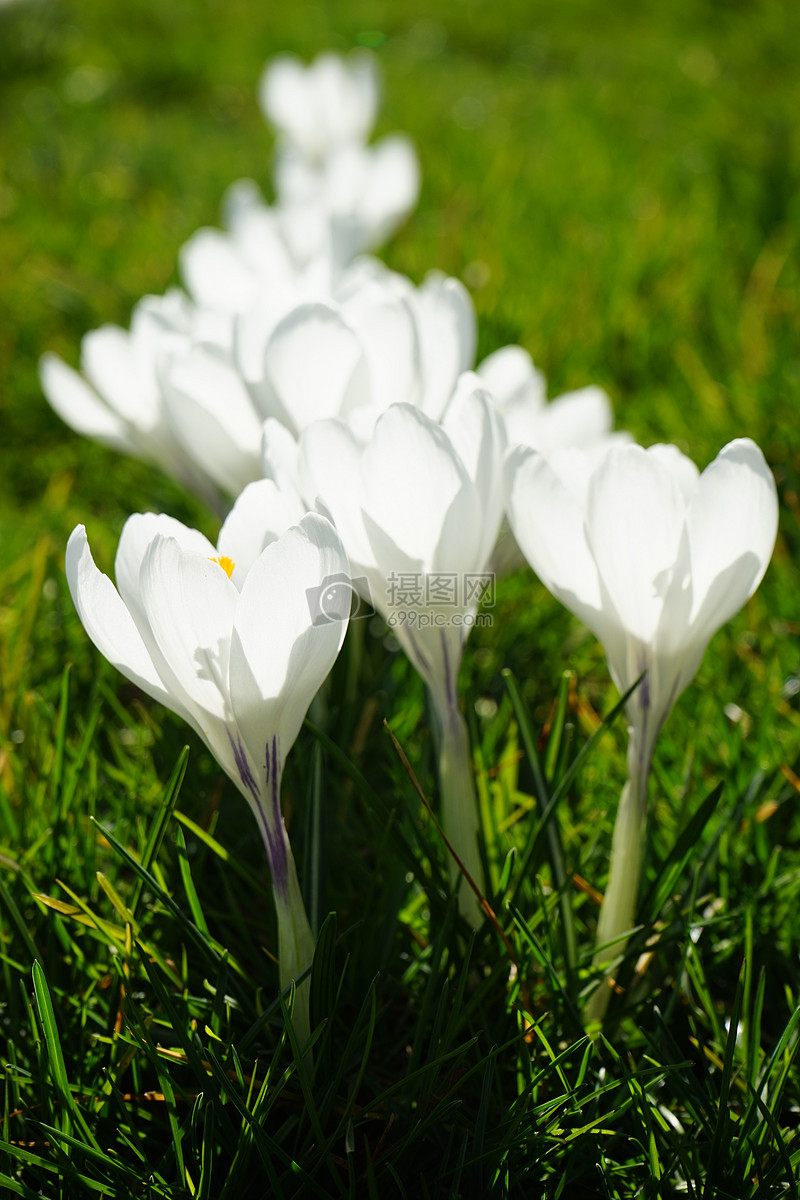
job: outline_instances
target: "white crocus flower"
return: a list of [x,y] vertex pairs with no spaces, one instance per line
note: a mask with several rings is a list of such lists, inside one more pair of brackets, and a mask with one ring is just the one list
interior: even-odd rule
[[407,139],[398,135],[383,139],[375,147],[349,146],[334,153],[322,168],[310,166],[301,156],[283,155],[277,170],[278,203],[268,206],[255,182],[243,178],[230,186],[223,200],[223,229],[200,228],[180,250],[181,273],[187,290],[200,307],[232,318],[257,306],[273,323],[296,304],[308,299],[330,298],[341,275],[358,256],[380,247],[413,207],[419,191],[419,171],[413,147]]
[[44,356],[41,368],[43,387],[53,407],[74,429],[123,451],[151,460],[216,506],[219,490],[232,496],[261,476],[262,425],[269,417],[281,422],[294,438],[315,419],[343,415],[363,439],[368,437],[378,415],[393,402],[411,402],[438,419],[450,398],[459,374],[473,360],[475,335],[474,311],[464,287],[456,280],[432,273],[420,288],[371,260],[361,260],[344,273],[334,292],[304,303],[269,291],[244,315],[198,309],[177,289],[162,298],[147,298],[134,311],[130,333],[110,326],[86,335],[83,345],[84,378],[53,355]]
[[[371,438],[364,447],[343,420],[316,422],[301,437],[296,473],[305,498],[319,496],[333,515],[351,561],[353,580],[380,612],[427,685],[441,728],[440,766],[444,827],[458,854],[480,887],[484,882],[477,837],[478,817],[466,726],[458,705],[458,677],[463,647],[474,620],[501,517],[503,436],[495,412],[474,375],[464,375],[440,425],[412,405],[393,405],[378,419]],[[463,913],[474,922],[479,911],[465,885],[459,893]]]
[[262,319],[273,325],[291,308],[306,299],[331,295],[334,284],[333,233],[330,218],[319,205],[267,206],[256,183],[243,178],[229,187],[222,202],[224,230],[202,227],[180,248],[180,272],[189,293],[200,308],[232,318],[257,306],[262,313]]
[[203,471],[199,469],[169,422],[158,379],[158,365],[162,358],[198,339],[210,344],[225,339],[225,331],[213,316],[199,313],[179,290],[173,289],[161,297],[147,296],[134,308],[130,331],[108,324],[83,336],[81,351],[82,374],[69,367],[56,354],[46,353],[40,361],[40,382],[50,405],[73,430],[120,451],[153,463],[208,499],[213,495]]
[[261,475],[262,423],[267,422],[265,473],[277,480],[273,442],[283,459],[296,457],[293,441],[314,421],[338,416],[345,420],[360,441],[368,439],[378,417],[393,403],[410,402],[438,421],[448,404],[459,376],[474,356],[475,318],[468,294],[459,282],[433,272],[420,287],[366,258],[345,273],[333,297],[296,305],[275,324],[273,310],[261,304],[237,320],[234,356],[217,347],[185,343],[162,357],[158,375],[164,409],[185,453],[214,484],[231,494]]
[[410,139],[401,134],[392,134],[381,139],[372,146],[354,142],[338,147],[329,154],[321,165],[314,165],[292,148],[279,155],[276,163],[275,180],[278,206],[283,212],[301,215],[308,230],[327,231],[329,248],[335,270],[342,270],[359,254],[377,249],[395,232],[416,205],[420,188],[420,171],[416,152]]
[[260,85],[260,100],[266,117],[278,130],[275,176],[278,210],[306,226],[302,244],[319,244],[321,231],[336,269],[343,269],[357,255],[379,247],[416,205],[420,184],[419,164],[412,143],[403,135],[389,135],[370,147],[366,144],[376,118],[380,90],[374,56],[359,50],[346,59],[331,53],[322,54],[308,67],[292,56],[280,56],[267,66]]
[[254,408],[249,391],[228,354],[217,348],[188,343],[162,356],[157,375],[163,408],[170,427],[182,448],[200,474],[230,496],[236,496],[247,483],[255,481],[260,475],[260,448],[262,419]]
[[[598,924],[596,961],[602,965],[620,952],[620,943],[604,951],[603,946],[632,928],[642,862],[647,785],[656,738],[677,697],[694,677],[711,636],[751,597],[766,570],[776,537],[778,514],[775,482],[759,448],[748,438],[730,442],[702,473],[673,446],[613,448],[591,472],[576,470],[576,452],[549,460],[534,451],[518,448],[509,455],[506,469],[509,519],[519,545],[546,587],[591,629],[604,645],[613,681],[623,693],[644,673],[644,678],[626,705],[629,722],[628,779],[622,794],[614,832],[608,885]],[[586,1011],[589,1019],[602,1019],[611,993],[605,985],[595,993]]]
[[548,402],[545,375],[534,366],[530,354],[518,345],[509,345],[489,355],[477,368],[477,372],[492,396],[505,424],[509,445],[519,444],[533,448],[547,455],[566,447],[590,449],[610,436],[613,424],[613,414],[608,396],[600,387],[591,386],[561,395]]
[[412,403],[438,422],[453,394],[459,375],[469,367],[475,351],[475,316],[469,296],[458,281],[433,272],[419,288],[372,260],[362,260],[344,274],[332,299],[298,306],[272,329],[265,329],[257,311],[243,317],[238,326],[237,349],[239,366],[262,419],[276,418],[296,436],[315,420],[340,415],[361,441],[369,437],[379,415],[394,403]]
[[321,53],[308,67],[296,56],[282,55],[275,58],[265,68],[259,87],[259,99],[266,118],[277,130],[284,144],[295,147],[311,162],[321,161],[334,149],[352,142],[365,142],[371,133],[377,114],[379,98],[379,83],[375,58],[364,50],[354,52],[346,58],[331,52]]
[[[630,434],[613,430],[613,414],[609,397],[602,388],[591,386],[563,394],[548,401],[546,378],[534,365],[529,353],[519,345],[509,345],[490,354],[476,369],[503,419],[508,444],[530,447],[547,456],[569,449],[581,449],[588,457],[584,460],[590,467],[598,462],[613,445],[630,441]],[[508,527],[503,525],[491,563],[498,574],[506,574],[524,564],[525,558]]]
[[[225,522],[216,548],[201,534],[164,515],[138,514],[128,518],[120,539],[115,566],[117,588],[94,564],[83,525],[75,529],[66,548],[66,571],[72,597],[87,633],[104,656],[142,690],[185,719],[197,732],[248,803],[258,823],[269,864],[277,913],[281,986],[285,986],[309,967],[313,954],[313,938],[305,912],[279,801],[282,771],[308,707],[332,666],[344,637],[346,619],[319,623],[315,598],[329,578],[348,574],[347,558],[335,529],[326,518],[314,512],[299,519],[298,510],[267,480],[247,488]],[[296,1013],[298,1032],[308,1036],[307,988],[300,988]]]

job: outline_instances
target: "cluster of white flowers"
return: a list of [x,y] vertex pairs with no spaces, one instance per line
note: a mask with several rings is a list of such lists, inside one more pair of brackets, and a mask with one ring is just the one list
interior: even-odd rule
[[[613,428],[609,397],[595,386],[548,401],[544,379],[521,346],[502,347],[475,367],[476,319],[470,297],[458,280],[433,272],[418,286],[363,254],[381,243],[415,205],[419,183],[415,151],[402,135],[368,144],[379,101],[374,59],[361,52],[347,59],[324,54],[308,67],[288,56],[272,62],[261,81],[260,102],[278,134],[274,205],[267,205],[252,181],[234,183],[224,202],[225,230],[200,229],[183,248],[179,259],[185,287],[138,303],[128,331],[108,325],[83,338],[81,374],[51,354],[41,360],[42,386],[51,405],[72,428],[117,449],[150,460],[219,507],[235,499],[216,545],[164,515],[131,516],[119,543],[115,587],[94,565],[83,528],[75,529],[67,549],[67,575],[78,613],[95,644],[126,676],[190,722],[250,804],[259,823],[272,874],[279,927],[282,982],[287,983],[308,967],[314,947],[280,810],[281,770],[308,708],[341,647],[350,608],[347,581],[380,611],[429,690],[439,729],[443,825],[462,865],[480,889],[484,879],[466,727],[457,700],[462,649],[479,604],[479,591],[442,596],[441,579],[477,580],[527,559],[550,591],[590,627],[605,647],[613,680],[623,692],[644,676],[629,700],[630,776],[620,807],[597,943],[618,942],[633,922],[639,880],[647,782],[656,737],[678,694],[690,683],[711,636],[754,592],[769,562],[778,524],[775,485],[760,450],[747,438],[731,442],[702,474],[673,446],[640,447]],[[391,580],[419,582],[398,623]],[[458,896],[463,915],[475,924],[480,911],[462,882]],[[602,1016],[609,990],[603,988],[590,1016]]]

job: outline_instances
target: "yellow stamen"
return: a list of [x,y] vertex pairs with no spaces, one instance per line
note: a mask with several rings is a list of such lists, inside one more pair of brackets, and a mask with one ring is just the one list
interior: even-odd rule
[[232,573],[235,567],[235,564],[233,560],[227,556],[222,555],[222,556],[210,558],[210,561],[217,563],[227,575],[229,579],[232,577]]

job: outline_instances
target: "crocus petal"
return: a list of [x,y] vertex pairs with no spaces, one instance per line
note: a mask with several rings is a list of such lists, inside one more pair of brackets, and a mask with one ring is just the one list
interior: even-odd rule
[[262,288],[256,300],[242,313],[235,317],[233,327],[233,358],[238,369],[249,389],[256,407],[262,415],[276,416],[283,421],[287,421],[287,416],[268,383],[264,379],[264,356],[270,337],[281,320],[298,304],[304,301],[296,282],[289,286],[274,288],[270,286]]
[[590,447],[609,434],[613,423],[613,416],[610,401],[606,393],[599,387],[592,386],[564,394],[544,406],[538,415],[530,444],[546,454],[562,446]]
[[748,438],[730,442],[701,475],[686,517],[691,557],[693,600],[691,619],[695,635],[708,638],[744,604],[760,583],[773,551],[778,525],[778,503],[774,479],[758,446]]
[[460,378],[441,424],[447,433],[482,501],[482,520],[480,524],[480,536],[474,540],[475,556],[472,569],[478,571],[484,570],[498,535],[505,505],[503,466],[505,448],[505,433],[492,403],[478,376],[471,372],[465,372]]
[[[532,415],[545,406],[546,399],[546,383],[544,375],[534,365],[530,354],[520,345],[508,345],[494,352],[481,362],[476,370],[501,412],[505,412],[507,405],[519,406]],[[510,441],[520,440],[513,437],[509,429]]]
[[474,359],[476,336],[476,321],[474,307],[467,291],[459,281],[431,271],[416,295],[423,368],[423,411],[434,420],[439,420],[452,393],[459,375],[471,367]]
[[449,624],[437,628],[430,626],[420,627],[407,624],[398,624],[392,627],[393,634],[430,691],[440,718],[444,719],[446,715],[458,701],[458,680],[465,641],[469,631],[468,627]]
[[172,287],[160,295],[147,295],[135,304],[131,318],[131,338],[143,359],[149,363],[154,363],[166,336],[172,334],[180,338],[189,336],[193,330],[198,314],[192,302],[180,287]]
[[685,455],[673,444],[655,444],[648,447],[646,452],[650,460],[660,462],[668,472],[677,486],[687,506],[691,503],[696,492],[700,474],[694,462]]
[[249,178],[242,178],[230,184],[223,195],[221,205],[222,217],[224,226],[234,232],[239,221],[245,218],[252,211],[256,211],[266,206],[263,194],[257,182]]
[[[236,200],[228,189],[229,226],[233,240],[244,261],[275,289],[284,286],[294,278],[295,267],[282,233],[279,212],[263,203],[246,203]],[[241,180],[239,186],[252,183],[252,181]]]
[[363,230],[361,250],[371,250],[382,244],[415,205],[418,199],[420,186],[420,173],[418,159],[411,141],[402,135],[390,135],[369,148],[370,160],[365,189],[360,198],[358,214]]
[[344,638],[347,620],[325,620],[323,589],[337,579],[346,590],[349,579],[349,564],[340,540],[330,522],[316,514],[310,514],[265,549],[250,570],[243,587],[236,612],[231,646],[230,669],[231,699],[237,727],[254,762],[264,764],[267,744],[273,735],[278,736],[280,756],[283,761],[296,738],[309,705],[330,670]]
[[363,51],[355,51],[345,59],[331,52],[324,52],[317,56],[310,69],[319,113],[325,121],[327,135],[333,143],[366,139],[374,122],[377,109],[379,87],[375,61],[372,55]]
[[41,386],[50,405],[62,420],[77,433],[87,436],[115,449],[128,453],[138,453],[139,449],[130,435],[124,422],[101,400],[80,375],[54,354],[47,353],[41,357],[39,369]]
[[[359,340],[335,309],[323,304],[305,304],[297,307],[280,322],[269,339],[264,357],[264,375],[286,415],[286,424],[295,431],[300,431],[315,420],[333,416],[368,400],[368,373]],[[265,411],[265,418],[276,414]]]
[[313,195],[309,198],[296,200],[277,207],[280,217],[282,233],[294,261],[302,267],[300,281],[305,289],[305,296],[327,296],[332,293],[335,275],[332,242],[331,216],[320,195]]
[[310,159],[319,158],[343,142],[365,139],[374,123],[378,99],[378,81],[374,58],[363,51],[355,51],[346,60],[333,53],[321,53],[308,68],[292,55],[281,55],[272,60],[263,74],[259,88],[259,98],[266,118]]
[[81,362],[84,373],[94,388],[123,420],[145,432],[158,423],[158,393],[151,363],[143,362],[136,356],[130,334],[117,326],[105,325],[86,334],[82,341]]
[[[232,318],[225,313],[197,307],[181,289],[176,287],[159,296],[146,296],[136,304],[132,313],[130,339],[136,355],[142,364],[146,364],[153,381],[157,382],[158,365],[166,358],[185,351],[194,344],[229,352],[232,333]],[[154,402],[160,414],[160,388],[154,387]]]
[[[295,145],[284,143],[276,146],[273,171],[274,185],[280,211],[288,215],[298,206],[307,213],[314,210],[329,223],[331,215],[330,207],[326,199],[320,167]],[[300,248],[291,235],[288,240],[296,258],[303,258],[298,252]]]
[[96,567],[88,543],[84,525],[78,525],[70,536],[66,551],[65,566],[67,579],[73,601],[84,628],[97,648],[124,676],[150,696],[188,720],[187,710],[166,689],[129,611],[109,578]]
[[410,405],[395,405],[382,416],[376,426],[374,440],[365,449],[362,461],[363,495],[362,507],[373,523],[407,555],[426,564],[426,568],[444,572],[462,570],[464,561],[472,563],[474,552],[465,554],[463,547],[480,538],[480,505],[466,471],[444,430]]
[[[358,337],[368,366],[370,379],[370,395],[380,408],[387,408],[390,404],[404,402],[417,403],[419,394],[421,366],[420,349],[414,317],[406,297],[398,294],[390,279],[378,276],[364,281],[341,301],[342,318]],[[346,416],[346,410],[340,409],[341,415]]]
[[[594,558],[587,539],[584,507],[580,499],[544,456],[530,448],[518,446],[508,452],[506,460],[507,512],[510,525],[520,549],[543,583],[565,606],[587,625],[603,644],[617,687],[624,687],[628,665],[628,640],[612,607],[608,605]],[[630,680],[637,678],[641,668]]]
[[279,421],[274,418],[268,418],[262,428],[262,470],[265,477],[274,480],[280,490],[300,500],[301,494],[299,471],[299,444],[293,434]]
[[599,636],[601,593],[597,569],[586,539],[583,509],[543,455],[529,448],[518,446],[508,452],[505,467],[508,518],[515,537],[523,553],[545,586]]
[[229,238],[218,229],[204,228],[195,232],[181,248],[179,258],[181,275],[190,293],[199,306],[233,314],[243,311],[255,300],[258,292],[257,275],[243,262],[239,253]]
[[304,64],[293,55],[281,55],[275,57],[268,65],[263,74],[259,86],[259,100],[265,116],[278,130],[289,135],[305,149],[309,148],[312,155],[316,147],[316,137],[313,125],[316,112],[309,107]]
[[217,548],[218,554],[230,560],[234,565],[231,579],[240,590],[250,569],[265,547],[275,541],[291,526],[299,522],[305,511],[298,498],[279,489],[274,480],[262,479],[249,484],[241,492],[221,528]]
[[341,420],[319,421],[308,427],[301,436],[298,460],[298,474],[302,498],[311,507],[320,496],[332,514],[352,562],[361,569],[375,564],[374,556],[366,533],[361,506],[362,498],[362,476],[361,449],[352,432]]
[[140,572],[142,609],[148,624],[140,630],[163,683],[194,717],[194,723],[225,770],[234,777],[235,768],[228,733],[232,718],[229,698],[228,669],[231,633],[239,593],[220,564],[204,556],[185,551],[174,538],[157,535],[147,549]]
[[143,616],[140,575],[141,569],[148,547],[157,535],[173,538],[185,551],[210,558],[218,553],[212,543],[201,533],[165,514],[137,513],[130,516],[126,521],[119,540],[115,561],[115,575],[117,587],[126,607],[141,627]]
[[587,536],[604,594],[604,608],[614,610],[622,629],[645,644],[651,642],[657,629],[683,534],[686,509],[684,497],[674,475],[658,458],[632,444],[610,451],[593,474],[589,487],[586,515]]
[[234,494],[260,475],[261,420],[256,413],[247,390],[237,372],[215,353],[196,347],[190,351],[165,363],[161,373],[166,409],[176,436],[193,459],[217,485]]

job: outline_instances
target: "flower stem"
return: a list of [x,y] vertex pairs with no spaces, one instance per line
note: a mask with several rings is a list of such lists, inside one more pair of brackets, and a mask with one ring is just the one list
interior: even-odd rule
[[[465,721],[456,703],[438,706],[441,738],[439,754],[439,768],[442,805],[442,823],[446,834],[459,858],[481,892],[485,895],[485,880],[478,842],[478,803],[471,766],[468,731]],[[451,857],[450,876],[452,885],[459,888],[459,909],[463,916],[476,928],[481,924],[482,913],[474,893],[462,876],[457,863]]]
[[[281,992],[312,965],[315,941],[306,912],[297,877],[294,859],[282,815],[280,793],[283,766],[277,733],[266,741],[263,775],[260,781],[240,740],[228,733],[238,775],[237,785],[249,804],[259,826],[270,871],[278,925],[279,973]],[[309,998],[310,977],[296,988],[293,1015],[293,1026],[302,1049],[308,1041],[310,1034]]]
[[[281,827],[286,844],[286,888],[279,887],[273,876],[273,888],[278,926],[279,979],[282,991],[300,977],[312,964],[315,943],[304,905],[297,877],[294,860],[288,838],[281,821]],[[293,1024],[301,1048],[305,1046],[310,1036],[310,1017],[309,1013],[310,977],[296,986],[293,1014]]]
[[[280,769],[275,745],[273,742],[272,769],[272,802],[270,815],[261,804],[255,809],[270,870],[278,927],[279,977],[281,992],[300,977],[312,964],[315,946],[315,940],[310,926],[297,876],[294,858],[280,808]],[[310,1033],[309,999],[310,977],[296,986],[293,1016],[293,1024],[301,1048],[307,1043]]]
[[[643,860],[646,819],[646,798],[653,744],[643,735],[644,731],[632,726],[629,732],[628,761],[629,778],[623,787],[613,833],[608,883],[601,908],[597,927],[594,966],[604,967],[624,952],[628,940],[619,938],[633,927]],[[608,975],[588,999],[584,1015],[586,1023],[603,1021],[612,993],[612,979]]]

